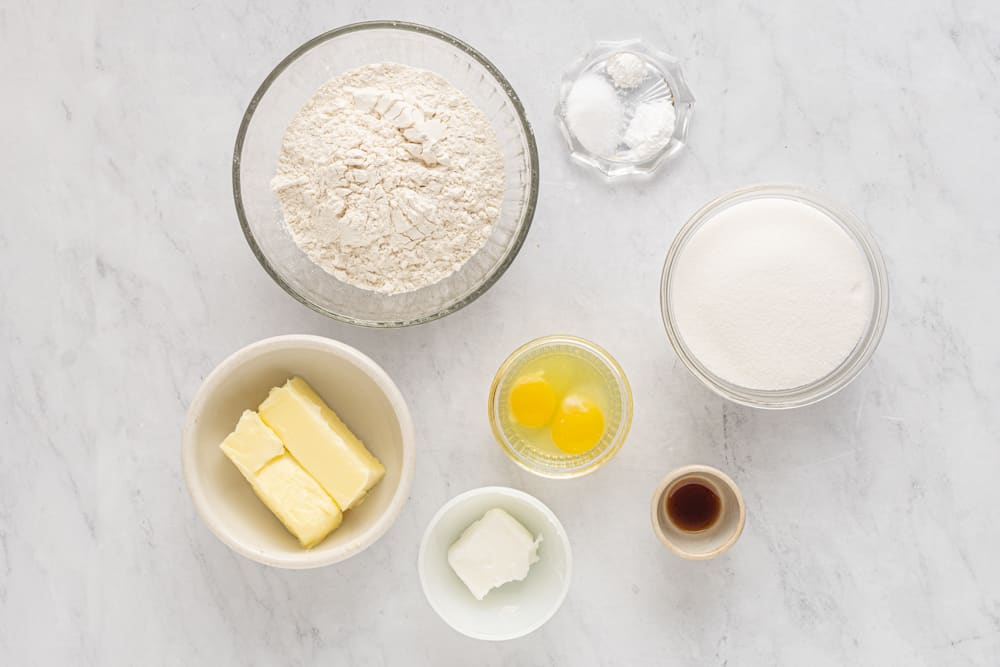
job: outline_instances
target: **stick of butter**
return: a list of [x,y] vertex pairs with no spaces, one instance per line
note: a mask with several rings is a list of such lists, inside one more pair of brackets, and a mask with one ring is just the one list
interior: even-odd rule
[[382,479],[385,469],[379,461],[324,402],[303,379],[294,376],[281,387],[272,388],[266,400],[259,406],[259,414],[264,423],[273,430],[304,469],[317,480],[343,511],[358,505],[372,487]]
[[522,580],[527,577],[531,565],[539,560],[538,548],[543,536],[535,537],[516,519],[503,509],[494,508],[487,511],[482,518],[468,526],[457,541],[449,548],[447,556],[449,565],[477,599],[482,600],[488,592],[509,582]]
[[296,461],[285,449],[281,441],[255,412],[247,410],[242,415],[234,431],[219,446],[251,485],[255,493],[306,549],[315,546],[341,524],[343,514],[328,494]]

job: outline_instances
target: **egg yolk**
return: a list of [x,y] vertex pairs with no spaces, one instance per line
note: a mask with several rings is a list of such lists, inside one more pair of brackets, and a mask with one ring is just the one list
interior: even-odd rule
[[523,426],[531,428],[544,426],[551,421],[557,406],[557,397],[553,388],[539,373],[517,379],[512,387],[509,400],[512,418]]
[[565,398],[559,408],[551,429],[552,439],[559,449],[568,454],[580,454],[590,449],[600,441],[603,436],[605,428],[604,416],[599,407],[592,401],[582,397],[572,395]]

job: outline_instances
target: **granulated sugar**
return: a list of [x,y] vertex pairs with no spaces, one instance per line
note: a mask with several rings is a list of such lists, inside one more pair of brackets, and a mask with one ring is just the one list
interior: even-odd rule
[[854,349],[869,322],[873,301],[873,285],[869,265],[861,248],[834,219],[811,205],[773,196],[741,202],[719,212],[697,229],[676,259],[669,294],[675,326],[691,353],[710,371],[732,384],[758,390],[780,390],[796,388],[817,381],[837,368]]

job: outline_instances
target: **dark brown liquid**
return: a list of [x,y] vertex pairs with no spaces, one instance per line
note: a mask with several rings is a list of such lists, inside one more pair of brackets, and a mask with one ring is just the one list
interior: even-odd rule
[[699,481],[693,480],[682,482],[671,491],[666,502],[667,515],[673,524],[682,531],[693,532],[705,530],[711,527],[719,518],[721,506],[721,500],[715,491]]

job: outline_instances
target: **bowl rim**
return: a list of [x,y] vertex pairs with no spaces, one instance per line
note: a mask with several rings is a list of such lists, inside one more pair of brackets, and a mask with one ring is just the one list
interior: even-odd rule
[[[543,502],[531,494],[511,487],[499,486],[484,486],[465,491],[448,500],[433,516],[425,529],[420,542],[417,566],[421,587],[425,598],[434,611],[449,627],[466,636],[475,639],[491,641],[504,641],[525,636],[540,628],[552,618],[562,605],[571,586],[572,578],[572,552],[570,540],[564,527],[553,511]],[[429,590],[425,575],[426,562],[430,536],[448,512],[474,498],[488,495],[503,496],[517,498],[523,500],[533,507],[552,524],[563,546],[565,557],[565,575],[559,595],[547,613],[525,630],[507,635],[500,635],[474,632],[457,627],[443,614]]]
[[[266,338],[246,345],[228,356],[207,375],[196,391],[189,405],[182,431],[182,459],[184,480],[198,515],[216,537],[235,552],[258,563],[284,569],[310,569],[334,564],[359,554],[381,538],[398,517],[408,499],[415,469],[415,429],[409,409],[400,391],[386,371],[364,353],[342,342],[317,335],[291,334]],[[210,396],[231,373],[248,361],[275,350],[313,348],[330,353],[356,366],[372,379],[388,400],[400,424],[402,457],[399,483],[384,513],[362,532],[359,538],[339,549],[326,553],[303,549],[303,557],[274,556],[254,548],[235,538],[211,508],[195,472],[197,465],[194,453],[198,445],[194,436],[200,417]]]
[[[634,408],[634,399],[630,383],[624,370],[616,359],[605,349],[593,341],[569,334],[554,334],[533,339],[523,344],[508,355],[496,372],[491,384],[488,401],[488,416],[494,438],[509,459],[521,468],[541,477],[551,479],[576,479],[596,472],[617,456],[630,434]],[[586,350],[604,364],[615,378],[621,397],[622,419],[611,443],[600,457],[591,461],[586,465],[566,471],[536,468],[520,457],[511,445],[501,425],[497,407],[501,387],[521,357],[534,350],[555,345],[570,345]]]
[[[825,195],[805,186],[785,183],[760,183],[729,191],[711,200],[696,211],[677,232],[666,256],[661,274],[659,289],[661,316],[671,346],[685,367],[711,391],[735,403],[759,409],[781,410],[807,406],[828,398],[848,386],[870,362],[882,338],[887,322],[890,304],[889,278],[883,254],[869,227],[851,212]],[[866,258],[872,281],[872,311],[868,323],[851,352],[834,370],[806,385],[782,390],[760,390],[732,384],[708,370],[688,349],[672,316],[670,293],[674,268],[687,243],[702,226],[727,207],[742,202],[765,197],[784,198],[811,206],[833,220],[859,247]]]
[[[522,103],[508,80],[491,61],[467,43],[450,34],[425,25],[405,21],[377,20],[352,23],[322,33],[305,42],[280,61],[265,78],[252,97],[244,113],[237,133],[232,162],[232,184],[235,207],[243,234],[254,255],[271,279],[298,302],[323,315],[349,324],[374,328],[397,328],[426,323],[446,316],[457,311],[475,301],[499,280],[516,258],[526,238],[535,214],[539,189],[539,161],[536,140]],[[526,201],[517,233],[500,261],[477,288],[452,304],[431,314],[407,320],[374,320],[360,319],[332,311],[304,297],[279,275],[263,253],[250,228],[243,202],[241,176],[242,154],[247,132],[259,104],[274,82],[293,62],[315,47],[334,38],[355,32],[375,29],[395,29],[412,32],[439,39],[463,52],[479,63],[497,82],[512,104],[527,143],[530,171]]]

